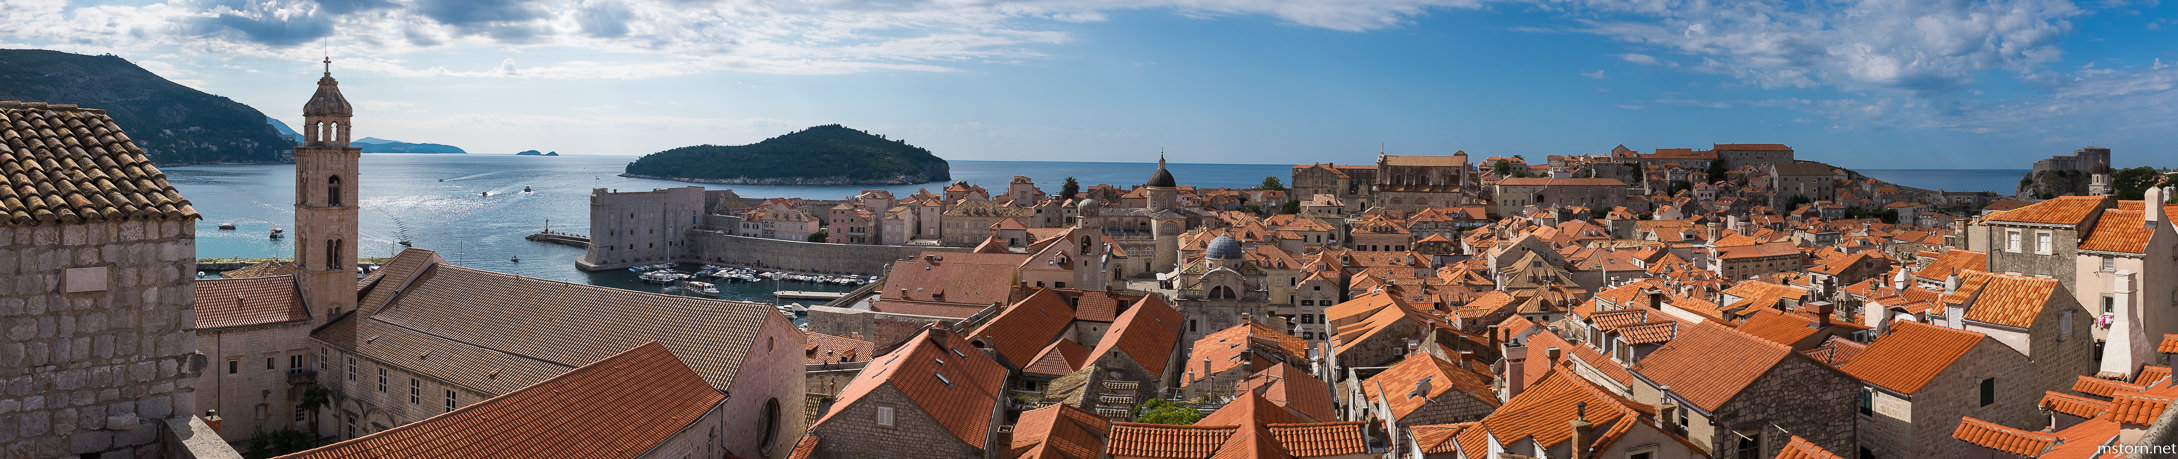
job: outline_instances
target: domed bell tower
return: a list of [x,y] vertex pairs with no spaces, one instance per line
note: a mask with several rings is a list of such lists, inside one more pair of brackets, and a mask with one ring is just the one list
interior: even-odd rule
[[328,57],[324,62],[326,69],[316,91],[304,107],[303,142],[295,148],[296,171],[294,247],[298,286],[307,307],[324,319],[356,308],[359,164],[360,148],[350,146],[352,107],[344,98],[329,71],[330,61]]

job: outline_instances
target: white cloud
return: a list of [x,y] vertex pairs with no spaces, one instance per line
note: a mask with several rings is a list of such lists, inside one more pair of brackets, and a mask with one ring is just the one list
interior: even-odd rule
[[1626,53],[1618,56],[1620,59],[1637,64],[1650,65],[1654,65],[1658,64],[1658,60],[1654,57],[1646,54],[1634,53]]
[[1593,79],[1604,79],[1608,77],[1603,69],[1598,69],[1590,72],[1581,72],[1581,75]]

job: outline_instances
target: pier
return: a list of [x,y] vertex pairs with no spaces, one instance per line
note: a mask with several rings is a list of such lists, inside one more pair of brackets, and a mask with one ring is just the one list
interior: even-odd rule
[[525,239],[532,241],[564,245],[581,248],[589,248],[590,239],[587,236],[554,232],[548,230],[546,231],[526,236]]
[[829,301],[838,299],[846,296],[848,292],[797,291],[792,291],[783,290],[774,292],[775,297],[782,300],[820,300]]

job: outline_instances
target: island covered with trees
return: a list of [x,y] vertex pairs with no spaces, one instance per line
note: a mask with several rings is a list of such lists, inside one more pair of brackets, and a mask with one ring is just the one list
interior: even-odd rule
[[893,185],[928,183],[951,180],[949,164],[929,151],[906,142],[835,124],[812,127],[750,144],[737,146],[700,145],[676,148],[646,155],[627,165],[623,176],[705,183],[763,185]]

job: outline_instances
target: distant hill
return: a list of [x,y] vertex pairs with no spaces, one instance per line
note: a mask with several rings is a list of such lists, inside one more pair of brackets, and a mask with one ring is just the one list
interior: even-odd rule
[[281,134],[299,145],[303,140],[303,135],[276,118],[267,117],[267,123],[273,127]]
[[361,147],[361,153],[429,153],[452,154],[465,154],[466,152],[460,148],[448,145],[431,143],[415,143],[396,141],[371,137],[367,137],[352,141],[353,146]]
[[925,183],[951,180],[948,163],[925,149],[863,131],[834,124],[817,126],[742,146],[701,145],[677,148],[643,156],[627,166],[624,176],[726,184],[796,185],[891,185]]
[[[244,104],[176,84],[114,55],[92,56],[44,50],[0,49],[0,99],[69,104],[105,110],[158,166],[218,163],[267,163],[292,162],[293,142],[267,123],[265,114]],[[306,94],[297,94],[297,112]]]
[[527,150],[516,153],[516,155],[523,156],[560,156],[556,151],[552,152],[540,152],[537,150]]

